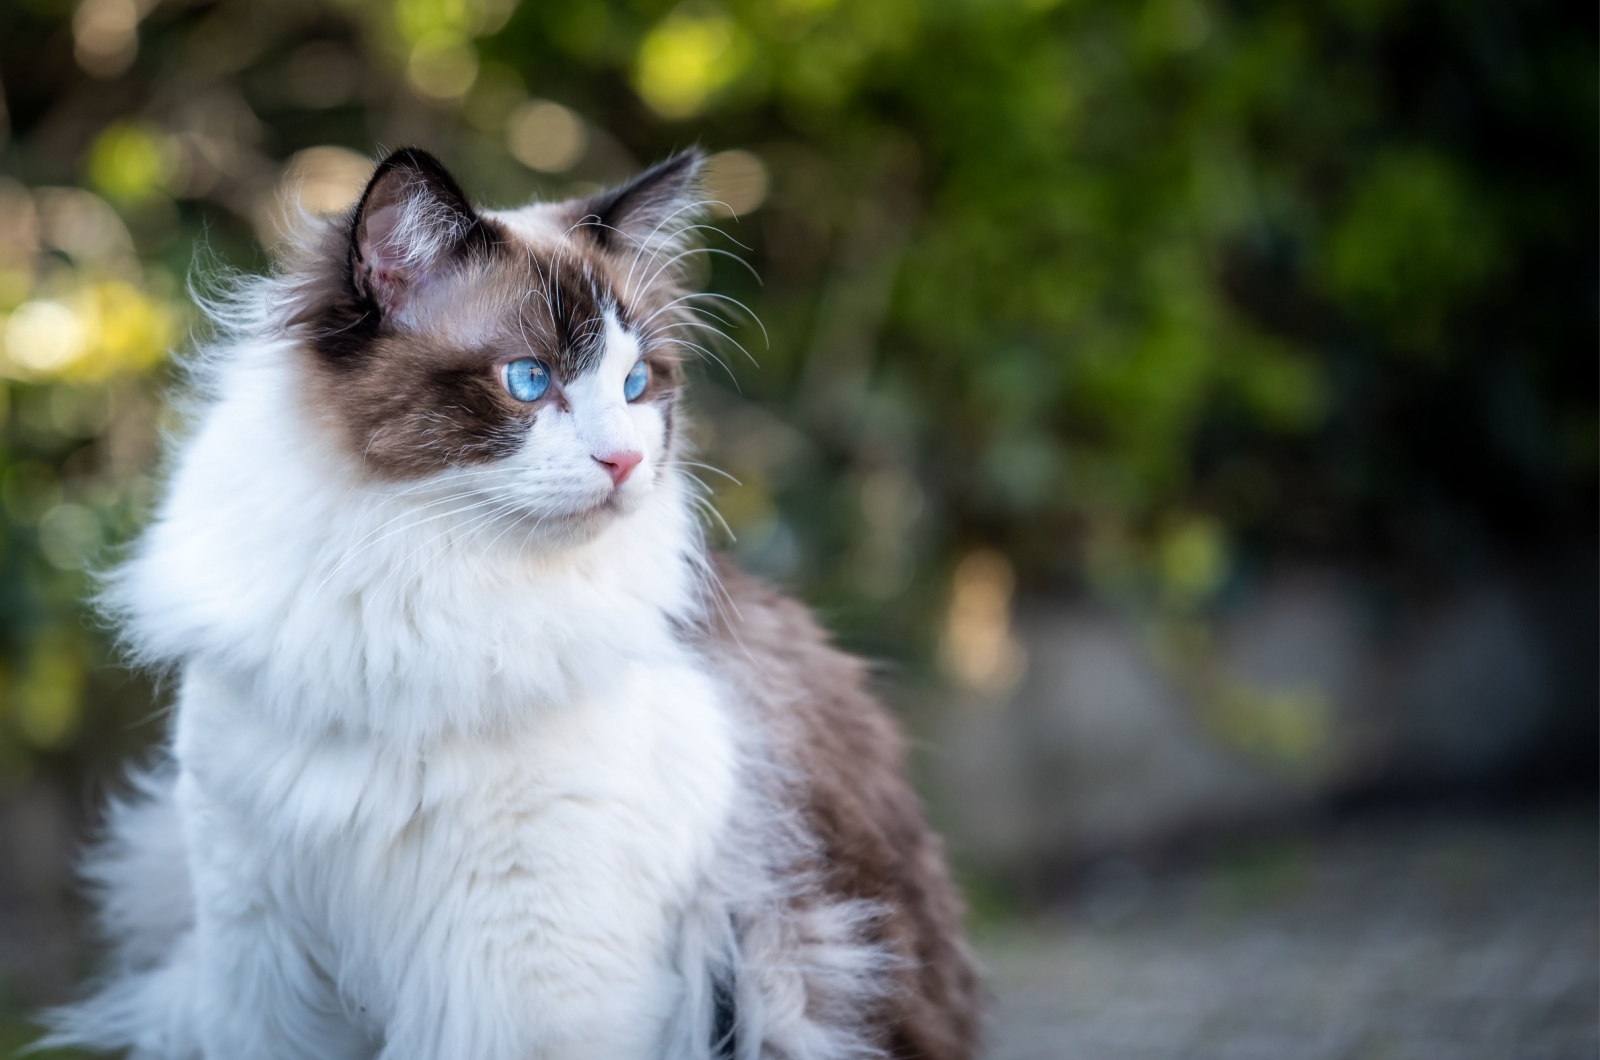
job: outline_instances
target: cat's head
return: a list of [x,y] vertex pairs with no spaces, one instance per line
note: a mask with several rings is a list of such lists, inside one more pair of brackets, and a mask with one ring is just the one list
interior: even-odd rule
[[406,148],[380,163],[359,201],[290,267],[290,329],[301,338],[308,366],[308,406],[364,476],[386,483],[456,483],[560,540],[586,537],[615,518],[638,510],[657,487],[674,454],[674,410],[682,380],[681,351],[694,345],[679,286],[684,238],[696,215],[700,153],[690,150],[663,161],[623,185],[583,199],[494,212],[477,210],[437,158]]

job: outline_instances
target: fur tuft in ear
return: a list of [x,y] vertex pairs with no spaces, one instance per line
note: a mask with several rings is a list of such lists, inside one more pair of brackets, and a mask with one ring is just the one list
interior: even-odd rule
[[697,218],[699,201],[698,179],[705,155],[699,148],[689,148],[658,163],[624,183],[578,202],[575,207],[576,223],[584,228],[603,250],[631,255],[642,249],[649,253],[678,239]]
[[370,302],[383,316],[397,312],[440,265],[485,235],[483,223],[454,178],[437,158],[417,148],[400,149],[380,163],[352,214],[349,241],[350,278],[356,296]]

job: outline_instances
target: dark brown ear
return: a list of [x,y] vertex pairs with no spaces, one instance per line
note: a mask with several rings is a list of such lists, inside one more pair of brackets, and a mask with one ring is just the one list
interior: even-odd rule
[[697,220],[699,201],[698,177],[704,160],[703,151],[691,148],[663,160],[619,186],[599,193],[574,204],[575,222],[583,227],[603,250],[631,256],[643,247],[650,252],[682,235]]
[[350,275],[355,294],[386,315],[399,309],[446,262],[486,236],[483,223],[466,198],[458,183],[437,158],[420,149],[406,148],[394,152],[378,166],[353,213],[349,239]]

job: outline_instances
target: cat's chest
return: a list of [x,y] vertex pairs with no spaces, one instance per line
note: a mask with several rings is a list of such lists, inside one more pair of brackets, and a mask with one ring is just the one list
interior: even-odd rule
[[206,797],[261,832],[264,843],[307,851],[326,844],[371,856],[401,856],[418,844],[470,847],[486,841],[558,829],[578,809],[584,818],[615,819],[618,841],[643,841],[659,830],[675,848],[725,814],[733,782],[734,740],[719,684],[687,655],[653,662],[623,661],[607,682],[568,703],[530,704],[523,719],[507,734],[449,736],[419,753],[397,751],[380,741],[359,737],[289,735],[258,715],[238,687],[197,664],[187,672],[181,693],[175,751]]
[[624,917],[634,890],[640,903],[658,907],[677,896],[710,856],[729,811],[733,785],[733,746],[715,686],[701,672],[682,665],[633,665],[603,692],[577,703],[541,708],[536,721],[509,739],[450,739],[429,752],[410,784],[416,807],[399,834],[374,836],[350,871],[374,871],[385,878],[396,868],[441,894],[469,889],[482,898],[499,883],[560,904],[603,901]]
[[591,699],[539,710],[529,725],[510,739],[445,741],[419,761],[401,765],[358,745],[308,748],[236,730],[229,739],[213,729],[181,750],[204,787],[236,811],[224,816],[259,837],[257,866],[269,898],[361,1009],[383,1026],[408,1017],[402,997],[448,997],[447,981],[471,982],[476,992],[506,990],[505,1003],[537,1016],[536,1025],[604,1040],[621,1034],[611,1055],[631,1055],[678,1006],[680,987],[670,953],[674,920],[709,867],[734,806],[735,744],[714,681],[688,662],[654,665],[636,664]]
[[528,872],[553,882],[570,874],[593,874],[589,889],[603,886],[607,873],[625,872],[660,889],[676,886],[709,855],[731,807],[734,769],[733,744],[715,685],[697,669],[681,665],[633,666],[604,692],[579,703],[545,709],[528,729],[505,741],[447,741],[432,751],[420,767],[416,787],[417,805],[408,828],[385,845],[392,859],[461,860],[482,871]]

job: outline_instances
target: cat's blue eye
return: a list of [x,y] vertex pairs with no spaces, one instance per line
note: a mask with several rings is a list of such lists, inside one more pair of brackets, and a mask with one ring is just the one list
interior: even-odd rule
[[631,402],[637,399],[644,391],[648,385],[650,374],[648,364],[643,360],[639,360],[632,368],[625,379],[623,391],[626,400]]
[[548,389],[550,379],[548,371],[543,363],[533,358],[523,358],[505,364],[501,370],[501,381],[507,392],[514,398],[523,402],[537,401]]

